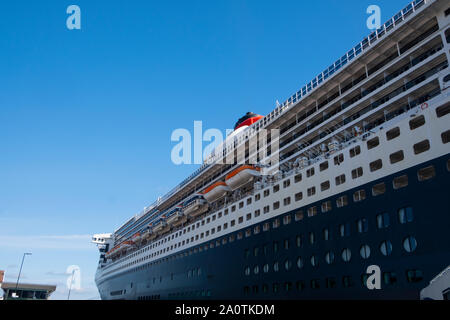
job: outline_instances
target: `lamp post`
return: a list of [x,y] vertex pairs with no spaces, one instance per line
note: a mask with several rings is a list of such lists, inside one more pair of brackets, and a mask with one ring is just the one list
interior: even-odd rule
[[70,300],[70,295],[73,281],[74,273],[75,273],[75,269],[73,269],[72,273],[71,282],[70,280],[70,285],[69,289],[68,296],[67,300]]
[[22,260],[21,265],[18,276],[15,289],[16,293],[17,296],[17,291],[19,282],[22,269],[24,261],[26,255],[32,255],[32,253],[24,253],[23,256]]

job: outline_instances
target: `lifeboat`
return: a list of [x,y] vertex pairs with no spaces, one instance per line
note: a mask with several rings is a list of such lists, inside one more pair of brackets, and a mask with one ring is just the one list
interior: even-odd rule
[[140,241],[142,238],[142,236],[139,232],[137,233],[132,236],[131,241],[136,242]]
[[229,192],[231,191],[231,189],[225,182],[221,181],[219,181],[210,186],[202,192],[203,197],[210,203],[224,196]]
[[232,189],[230,190],[235,190],[241,186],[249,182],[254,179],[254,177],[260,176],[260,168],[255,166],[249,165],[243,165],[232,172],[226,176],[226,184]]
[[156,233],[158,233],[162,231],[167,225],[167,224],[164,218],[162,217],[160,218],[152,224],[152,231]]
[[184,215],[182,209],[182,205],[178,206],[174,209],[171,210],[165,215],[167,223],[169,224],[173,224],[177,222],[178,220],[182,219]]
[[204,199],[202,195],[196,195],[185,202],[183,206],[183,210],[186,215],[191,217],[195,217],[207,211],[208,209],[208,204],[206,200]]

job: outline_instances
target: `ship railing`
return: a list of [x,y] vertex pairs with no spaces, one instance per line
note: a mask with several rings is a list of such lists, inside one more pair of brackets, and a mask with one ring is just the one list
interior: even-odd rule
[[[238,145],[257,133],[260,129],[267,126],[300,101],[313,92],[317,88],[342,69],[388,33],[393,31],[397,26],[401,24],[415,12],[426,4],[429,4],[437,0],[414,0],[386,22],[378,29],[373,32],[350,50],[343,56],[304,86],[297,92],[285,101],[277,106],[272,112],[262,119],[246,129],[234,139],[234,146]],[[145,214],[155,207],[168,199],[189,182],[208,168],[212,164],[223,160],[227,156],[228,152],[224,155],[220,149],[217,156],[215,151],[206,159],[201,167],[162,197],[136,215],[137,218]]]

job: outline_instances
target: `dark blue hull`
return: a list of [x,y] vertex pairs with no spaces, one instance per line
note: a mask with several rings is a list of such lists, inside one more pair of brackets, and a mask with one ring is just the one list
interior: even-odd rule
[[[98,284],[102,299],[136,299],[140,300],[157,299],[419,299],[420,290],[427,286],[430,280],[450,264],[450,173],[448,169],[449,155],[357,188],[366,190],[366,199],[360,202],[354,202],[352,196],[356,190],[347,190],[348,205],[339,209],[334,205],[331,211],[301,220],[296,222],[291,211],[292,223],[273,229],[271,224],[270,231],[259,233],[190,255],[169,259],[165,258],[142,269],[124,273]],[[364,276],[369,265],[378,265],[381,270],[381,290],[369,290],[365,285]],[[428,181],[418,181],[417,170],[433,164],[436,176]],[[412,208],[412,221],[403,224],[399,222],[398,209],[407,207]],[[408,174],[408,186],[395,190],[392,183],[393,178],[404,174]],[[381,213],[389,213],[389,226],[379,230],[376,217]],[[404,240],[411,235],[417,242],[417,248],[412,252],[405,251]],[[386,184],[386,192],[376,197],[372,195],[372,186],[382,182]],[[392,253],[386,256],[381,253],[380,244],[387,240],[392,243]],[[368,220],[368,231],[361,234],[358,229],[357,221],[363,218]],[[370,257],[364,260],[359,252],[364,244],[370,246]],[[347,247],[351,252],[350,262],[343,262],[342,252]],[[341,238],[340,229],[341,224],[347,224],[350,232]],[[334,252],[334,262],[329,265],[324,258],[328,252]],[[323,231],[327,227],[330,232],[330,239],[325,241]],[[311,256],[317,257],[318,266],[312,267]],[[310,243],[309,232],[314,232],[315,244]],[[300,270],[297,266],[298,257],[302,258],[303,266]],[[341,193],[329,199],[334,204]],[[279,271],[274,271],[274,265],[278,261]],[[266,264],[270,267],[268,272],[263,272]],[[301,235],[301,247],[296,239]],[[278,243],[278,249],[274,250],[274,242]],[[260,271],[255,275],[255,265]],[[290,246],[285,249],[286,239]],[[321,205],[326,199],[315,205]]]

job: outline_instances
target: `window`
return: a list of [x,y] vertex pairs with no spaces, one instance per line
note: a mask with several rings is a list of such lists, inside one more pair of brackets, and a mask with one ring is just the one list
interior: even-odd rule
[[286,180],[283,182],[283,188],[288,188],[290,185],[290,179]]
[[386,133],[387,140],[389,141],[398,137],[399,135],[400,137],[400,131],[399,127],[395,127],[397,128],[394,128],[390,130]]
[[404,160],[404,155],[403,150],[401,150],[391,154],[390,156],[390,160],[391,164],[394,164],[403,160]]
[[261,194],[256,194],[255,197],[255,201],[259,201],[261,197]]
[[315,236],[313,232],[310,232],[309,235],[309,240],[310,244],[314,244],[315,242]]
[[268,273],[269,271],[269,265],[267,264],[266,263],[263,267],[263,271],[264,273]]
[[420,270],[407,270],[406,273],[407,281],[411,283],[415,283],[419,282],[423,280],[423,272]]
[[365,199],[366,198],[366,194],[364,189],[358,191],[356,191],[353,196],[354,203],[355,202],[359,202]]
[[327,252],[325,256],[325,260],[327,263],[328,264],[332,264],[334,261],[334,253],[330,251],[331,252]]
[[301,209],[299,212],[298,210],[295,214],[295,221],[299,221],[303,220],[304,216],[303,212]]
[[280,226],[280,221],[279,219],[275,219],[272,224],[272,228],[276,229],[277,228]]
[[264,197],[268,197],[270,194],[270,190],[268,189],[264,191]]
[[297,235],[296,238],[296,245],[298,248],[302,247],[303,242],[302,241],[302,237],[301,235]]
[[385,183],[381,183],[372,187],[372,195],[374,196],[378,196],[384,194],[386,192],[386,188]]
[[342,252],[341,257],[342,255],[342,260],[345,262],[349,262],[351,259],[351,250],[347,248],[345,248]]
[[340,154],[334,157],[334,164],[337,165],[341,165],[339,164],[343,163],[344,159],[344,155],[342,154]]
[[376,137],[372,139],[367,142],[367,144],[368,150],[372,149],[378,146],[379,144],[379,139],[380,138]]
[[330,232],[328,228],[324,228],[326,229],[323,229],[323,236],[325,241],[331,240],[330,239]]
[[243,223],[244,220],[243,217],[239,217],[238,219],[238,223],[240,224]]
[[326,278],[326,288],[335,288],[336,286],[336,282],[335,278]]
[[284,266],[285,264],[285,268],[287,272],[288,271],[290,270],[292,266],[292,262],[290,260],[286,260]]
[[345,174],[343,174],[341,175],[336,177],[335,180],[336,186],[343,184],[346,181]]
[[295,183],[300,183],[298,182],[302,181],[302,174],[297,174],[294,178]]
[[317,215],[317,207],[313,206],[313,207],[308,208],[307,213],[308,211],[308,217],[312,217]]
[[360,146],[357,146],[355,147],[351,149],[350,149],[349,153],[351,158],[352,158],[360,154],[361,153],[361,149]]
[[[251,214],[250,213],[246,215],[246,219],[247,221],[251,220]],[[224,229],[225,229],[225,228],[224,227]]]
[[298,291],[302,291],[305,287],[305,285],[303,281],[297,281],[296,283],[296,287]]
[[247,201],[247,205],[250,205],[252,202],[252,198],[248,198]]
[[314,289],[320,289],[320,281],[317,279],[313,279],[315,280],[311,280],[311,288]]
[[280,202],[278,201],[273,204],[273,209],[276,210],[280,208]]
[[297,201],[297,202],[302,200],[303,198],[303,194],[304,193],[300,192],[296,194],[295,195],[295,201]]
[[344,223],[346,224],[341,224],[339,227],[340,236],[343,237],[351,236],[350,235],[350,227],[348,223]]
[[354,179],[358,179],[356,178],[362,177],[363,173],[363,169],[364,168],[360,167],[359,168],[352,170],[352,178]]
[[310,177],[314,175],[315,173],[315,172],[314,168],[309,168],[311,169],[308,169],[306,173],[307,177]]
[[259,209],[257,210],[256,210],[254,214],[255,218],[259,217],[261,213]]
[[380,246],[380,250],[381,252],[384,256],[388,256],[391,255],[392,251],[392,245],[390,241],[383,241]]
[[365,245],[361,246],[360,250],[360,254],[363,259],[368,259],[370,257],[371,251],[369,246],[368,245]]
[[408,176],[406,175],[405,175],[398,177],[394,178],[393,183],[393,188],[396,189],[400,189],[405,187],[408,186]]
[[346,195],[340,197],[336,200],[336,204],[338,208],[341,208],[348,205],[348,200]]
[[268,213],[270,211],[270,207],[269,206],[265,206],[263,210],[264,214]]
[[415,238],[411,236],[410,236],[406,238],[405,238],[403,242],[403,246],[406,252],[411,253],[415,251],[417,247],[417,242]]
[[389,227],[390,225],[390,218],[389,213],[385,212],[385,213],[378,214],[376,218],[377,220],[377,225],[378,229],[384,229]]
[[290,242],[289,239],[285,239],[284,242],[284,249],[288,250],[290,246]]
[[327,201],[327,202],[322,203],[321,209],[322,213],[324,213],[332,210],[332,208],[331,201]]
[[447,104],[436,109],[436,113],[437,117],[442,117],[450,113],[450,103]]
[[279,263],[277,262],[275,262],[273,266],[273,268],[274,272],[278,272],[279,270]]
[[383,272],[384,283],[387,285],[392,285],[396,283],[397,282],[397,278],[395,273],[393,272],[385,272],[384,274]]
[[280,186],[279,185],[275,185],[273,188],[273,192],[275,193],[279,191],[280,190]]
[[328,181],[324,181],[326,182],[321,183],[321,191],[325,191],[329,189],[330,187],[330,182]]
[[320,170],[321,172],[328,169],[329,167],[328,161],[324,161],[326,162],[321,163],[319,167],[320,167]]
[[406,207],[398,210],[398,213],[399,221],[401,224],[405,224],[413,221],[414,217],[413,215],[413,211],[411,207]]
[[368,220],[366,218],[362,218],[357,221],[357,228],[359,233],[364,233],[368,232]]
[[317,267],[318,266],[318,262],[317,257],[313,255],[310,260],[311,264],[313,267]]
[[430,148],[430,144],[429,140],[425,140],[418,143],[413,146],[414,152],[416,155],[428,151]]
[[308,188],[307,192],[308,196],[312,196],[315,195],[316,191],[316,188],[314,187],[310,187],[312,188]]
[[445,144],[450,142],[450,130],[447,131],[441,134],[442,142]]
[[259,266],[258,265],[254,267],[253,271],[256,276],[259,272]]
[[298,269],[302,269],[304,265],[303,262],[302,258],[300,257],[298,257],[297,260],[297,267]]
[[291,223],[291,215],[287,215],[283,217],[283,225],[287,225]]
[[284,206],[286,206],[290,205],[291,201],[291,199],[289,196],[287,199],[286,197],[283,201]]
[[249,276],[250,274],[250,267],[248,266],[246,267],[245,268],[244,272],[246,276]]
[[430,167],[423,168],[418,171],[418,180],[421,181],[425,181],[434,178],[435,176],[436,175],[434,166],[428,166]]
[[371,172],[377,171],[378,170],[382,168],[382,161],[383,160],[379,159],[375,161],[370,163],[370,168]]
[[423,115],[419,116],[410,121],[409,124],[411,130],[414,130],[424,125],[425,123],[425,119]]
[[344,276],[342,279],[343,286],[347,288],[349,287],[353,287],[354,285],[352,278],[349,276]]
[[239,204],[239,208],[243,208],[244,206],[244,202],[240,202]]

